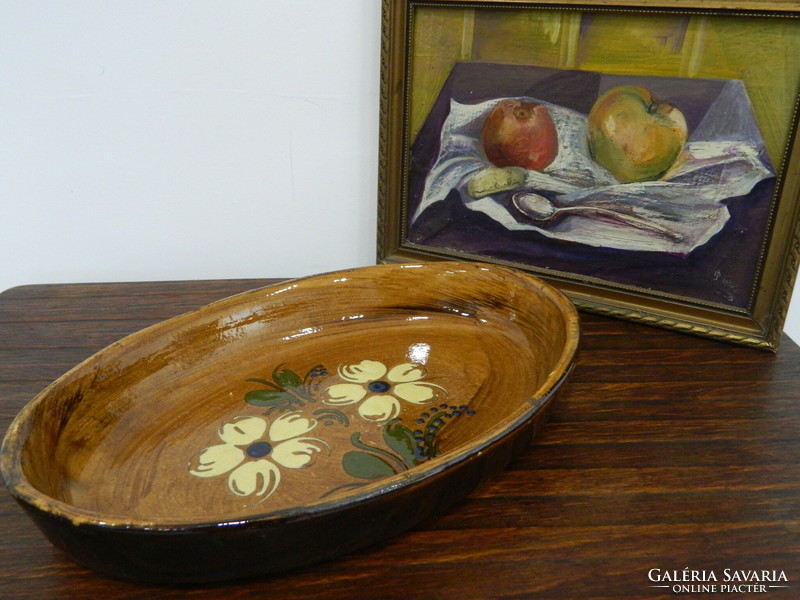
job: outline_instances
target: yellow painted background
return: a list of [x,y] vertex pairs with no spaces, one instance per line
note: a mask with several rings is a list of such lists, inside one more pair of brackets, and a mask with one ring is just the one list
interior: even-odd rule
[[733,79],[743,80],[751,100],[755,116],[773,164],[780,165],[788,137],[800,79],[800,19],[615,12],[585,12],[531,8],[498,9],[489,8],[417,7],[413,16],[411,59],[411,89],[410,114],[411,140],[415,137],[454,64],[458,61],[494,62],[574,69],[626,75],[649,75]]

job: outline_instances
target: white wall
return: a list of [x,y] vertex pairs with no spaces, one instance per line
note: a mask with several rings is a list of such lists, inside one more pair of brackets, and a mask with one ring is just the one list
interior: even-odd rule
[[76,2],[5,0],[0,6],[0,199],[3,207],[0,225],[0,289],[23,283],[78,281],[291,276],[374,263],[379,96],[380,3],[376,0],[216,0],[83,0]]
[[[0,206],[0,289],[31,283],[296,276],[374,263],[379,99],[380,0],[86,0],[62,3],[39,0],[4,0],[0,6]],[[791,306],[787,332],[800,341],[800,299]]]

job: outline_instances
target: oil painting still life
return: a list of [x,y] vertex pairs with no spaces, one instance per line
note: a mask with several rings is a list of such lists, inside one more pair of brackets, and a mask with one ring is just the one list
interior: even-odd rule
[[[784,140],[763,130],[765,108],[754,108],[753,94],[765,94],[751,64],[742,69],[741,55],[712,53],[734,22],[679,14],[627,15],[546,10],[465,9],[465,15],[448,15],[465,33],[461,56],[446,69],[443,60],[436,66],[446,72],[435,95],[422,84],[411,89],[412,140],[409,150],[408,206],[405,214],[406,242],[415,248],[518,265],[549,276],[735,312],[749,312],[759,280],[759,263],[769,234]],[[433,85],[426,57],[427,38],[421,35],[413,50],[419,71],[411,74],[412,82]],[[419,8],[416,19],[427,24],[445,16]]]

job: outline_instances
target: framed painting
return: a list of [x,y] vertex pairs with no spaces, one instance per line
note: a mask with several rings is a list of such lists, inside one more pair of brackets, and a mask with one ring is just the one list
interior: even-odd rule
[[383,0],[378,262],[459,259],[508,264],[537,274],[565,292],[579,309],[773,351],[778,347],[798,266],[799,185],[797,124],[800,71],[800,1],[589,1]]

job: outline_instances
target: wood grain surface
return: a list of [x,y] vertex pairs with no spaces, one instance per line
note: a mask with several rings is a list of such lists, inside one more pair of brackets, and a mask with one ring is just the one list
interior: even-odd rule
[[[700,593],[673,591],[674,582],[654,582],[648,576],[651,571],[715,573],[717,590],[701,597],[744,598],[767,593],[769,598],[800,598],[800,348],[785,336],[777,355],[592,315],[582,315],[583,340],[577,366],[553,409],[550,421],[528,452],[444,516],[362,552],[295,572],[222,586],[179,588],[148,586],[111,579],[78,566],[54,550],[5,491],[0,494],[0,598],[315,598],[514,599],[541,598],[695,598]],[[124,335],[217,299],[279,280],[226,281],[25,286],[0,293],[0,436],[23,405],[45,386],[80,361]],[[720,591],[727,573],[765,570],[785,575],[784,586],[737,594]]]

